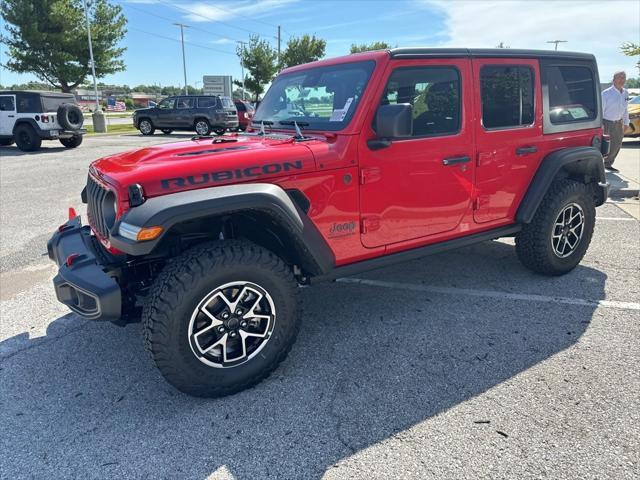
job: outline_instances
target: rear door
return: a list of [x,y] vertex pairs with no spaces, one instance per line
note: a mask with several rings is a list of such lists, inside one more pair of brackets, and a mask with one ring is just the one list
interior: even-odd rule
[[15,95],[0,95],[0,135],[12,135],[13,127],[15,123],[16,107]]
[[195,118],[194,119],[196,105],[195,104],[196,97],[178,97],[176,104],[174,123],[176,127],[185,128],[193,127]]
[[359,149],[361,182],[360,190],[362,233],[361,239],[364,246],[371,248],[421,238],[455,229],[470,206],[472,189],[474,148],[471,124],[473,107],[470,68],[470,60],[466,58],[446,59],[395,60],[390,62],[378,97],[380,101],[373,110],[373,116],[379,105],[409,103],[413,109],[413,133],[411,138],[395,139],[385,148],[375,150],[368,147],[366,135],[362,135],[362,144]]
[[473,59],[476,110],[479,114],[479,121],[475,122],[477,153],[476,161],[474,221],[482,223],[504,219],[514,215],[517,199],[527,187],[539,163],[543,150],[542,141],[542,109],[539,67],[537,60],[504,58],[496,59],[481,59]]

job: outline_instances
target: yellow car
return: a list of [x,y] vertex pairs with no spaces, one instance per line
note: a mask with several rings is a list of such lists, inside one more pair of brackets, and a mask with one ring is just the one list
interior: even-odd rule
[[628,102],[628,110],[630,122],[629,126],[630,130],[624,136],[631,137],[635,137],[640,136],[640,95],[635,97]]

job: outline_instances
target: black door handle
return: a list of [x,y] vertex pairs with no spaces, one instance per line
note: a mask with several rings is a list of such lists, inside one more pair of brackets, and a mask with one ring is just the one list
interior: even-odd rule
[[533,153],[536,153],[537,151],[538,150],[536,146],[531,146],[527,147],[520,147],[516,149],[516,155],[525,155]]
[[16,116],[14,115],[8,115],[9,118],[13,118]]
[[454,157],[446,158],[442,161],[443,165],[448,166],[455,165],[457,164],[470,162],[470,160],[471,160],[469,156],[462,156],[458,157]]

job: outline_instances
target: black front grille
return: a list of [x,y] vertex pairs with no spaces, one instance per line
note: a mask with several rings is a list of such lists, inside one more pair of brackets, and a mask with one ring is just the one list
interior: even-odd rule
[[87,212],[90,225],[94,231],[98,233],[104,238],[108,238],[109,230],[103,209],[103,203],[105,198],[110,192],[97,182],[89,175],[87,183]]

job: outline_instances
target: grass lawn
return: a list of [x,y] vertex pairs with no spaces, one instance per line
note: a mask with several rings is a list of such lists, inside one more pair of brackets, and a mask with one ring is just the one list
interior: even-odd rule
[[[107,134],[118,133],[133,133],[138,131],[133,125],[127,124],[117,124],[115,125],[109,125],[107,128]],[[92,125],[87,125],[87,134],[93,135],[103,135],[100,133],[95,133]]]

